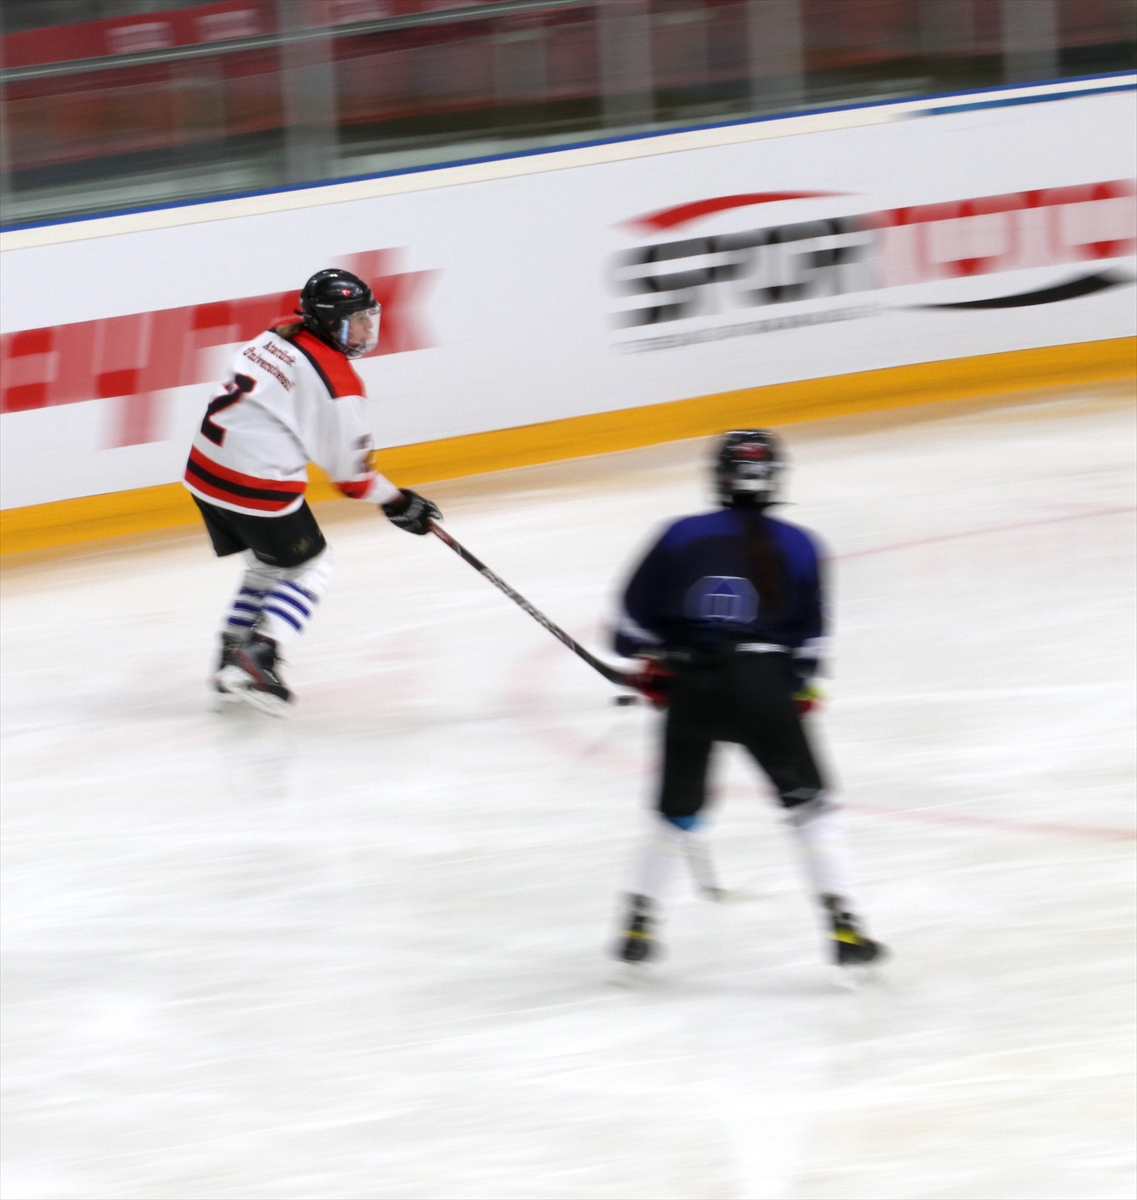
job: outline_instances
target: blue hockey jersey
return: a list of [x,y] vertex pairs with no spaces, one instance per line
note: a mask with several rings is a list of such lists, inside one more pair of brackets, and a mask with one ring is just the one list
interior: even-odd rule
[[819,550],[812,536],[806,530],[768,516],[764,517],[769,536],[781,553],[785,564],[789,592],[777,613],[765,611],[751,578],[744,515],[730,508],[684,518],[669,526],[635,571],[625,591],[623,611],[614,639],[615,650],[626,657],[654,650],[714,650],[732,643],[754,642],[785,646],[799,657],[804,673],[811,673],[825,625]]

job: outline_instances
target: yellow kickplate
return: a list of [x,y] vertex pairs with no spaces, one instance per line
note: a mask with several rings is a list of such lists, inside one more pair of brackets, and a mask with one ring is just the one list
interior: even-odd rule
[[[1080,386],[1137,376],[1137,338],[1118,338],[917,364],[746,389],[385,449],[376,453],[377,466],[397,484],[410,485],[635,448],[664,442],[710,435],[731,427],[778,425],[954,400],[991,396],[994,403],[1007,393],[1043,388]],[[5,510],[0,515],[0,552],[9,553],[193,524],[200,519],[189,495],[179,483]],[[307,498],[314,502],[340,496],[323,473],[314,468]]]

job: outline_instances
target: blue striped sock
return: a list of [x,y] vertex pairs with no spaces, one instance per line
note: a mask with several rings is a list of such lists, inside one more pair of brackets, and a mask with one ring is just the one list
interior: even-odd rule
[[224,627],[229,632],[239,633],[251,628],[261,613],[267,592],[242,585],[231,602]]
[[264,599],[262,609],[264,619],[263,626],[265,634],[277,641],[287,641],[304,632],[318,603],[319,597],[296,583],[282,580],[277,583]]

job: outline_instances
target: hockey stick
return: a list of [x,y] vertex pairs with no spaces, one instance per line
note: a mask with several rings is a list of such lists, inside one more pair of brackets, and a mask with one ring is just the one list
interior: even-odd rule
[[[429,527],[431,532],[573,652],[608,681],[619,686],[635,687],[632,678],[593,655],[507,584],[474,555],[438,525],[432,521]],[[710,900],[722,901],[729,893],[719,884],[707,844],[700,842],[693,842],[687,855],[696,884],[702,894]]]
[[568,634],[537,609],[436,523],[431,522],[429,527],[431,532],[574,653],[608,681],[619,686],[635,687],[631,677],[593,655]]
[[695,883],[700,893],[707,899],[714,901],[723,901],[729,893],[720,884],[706,841],[701,838],[690,838],[687,847],[687,857]]

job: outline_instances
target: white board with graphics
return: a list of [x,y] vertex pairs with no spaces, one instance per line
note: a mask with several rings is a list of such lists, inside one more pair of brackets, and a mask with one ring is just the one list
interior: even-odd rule
[[319,189],[257,199],[175,209],[154,226],[153,215],[88,222],[91,236],[7,236],[3,260],[2,506],[8,508],[179,480],[191,434],[233,349],[290,310],[307,275],[327,265],[347,265],[369,279],[384,306],[380,350],[358,365],[369,390],[376,445],[393,446],[783,382],[966,356],[1134,334],[1137,142],[1132,79],[1113,79],[1061,98],[1027,90],[854,110],[803,126],[800,118],[647,139],[513,159],[499,172],[424,171],[387,186]]

